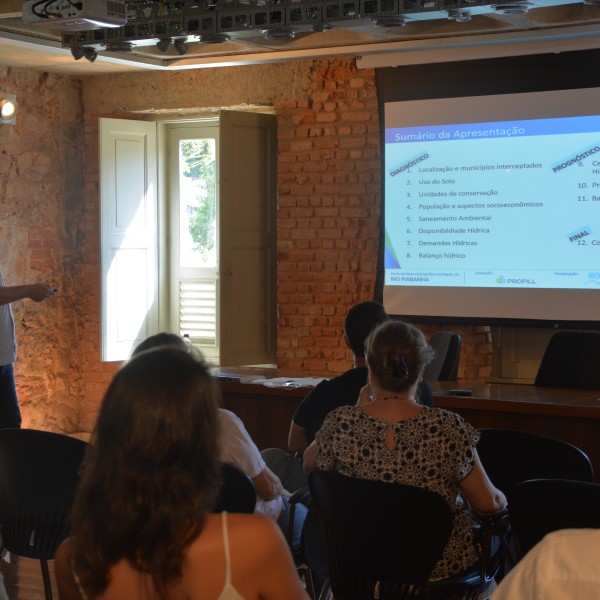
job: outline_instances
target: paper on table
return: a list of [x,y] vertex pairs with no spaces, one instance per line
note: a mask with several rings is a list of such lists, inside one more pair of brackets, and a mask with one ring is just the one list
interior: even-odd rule
[[281,378],[276,378],[268,379],[262,382],[264,386],[274,388],[287,388],[314,387],[326,378],[313,378],[309,377],[301,378]]

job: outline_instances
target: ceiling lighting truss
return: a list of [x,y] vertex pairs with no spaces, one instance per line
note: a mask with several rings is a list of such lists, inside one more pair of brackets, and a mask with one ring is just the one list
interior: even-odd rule
[[182,48],[185,43],[220,43],[233,39],[258,37],[286,39],[282,32],[289,32],[287,39],[293,39],[296,32],[323,32],[336,27],[347,28],[373,26],[389,23],[397,25],[426,20],[449,19],[461,24],[475,15],[514,11],[517,4],[520,12],[539,6],[578,3],[582,0],[532,0],[531,4],[525,1],[504,0],[492,3],[487,0],[217,0],[131,0],[127,3],[127,23],[120,28],[103,28],[94,30],[62,33],[63,47],[72,48],[76,46],[93,47],[99,50],[122,47],[126,44],[133,46],[156,46],[168,49],[177,41]]

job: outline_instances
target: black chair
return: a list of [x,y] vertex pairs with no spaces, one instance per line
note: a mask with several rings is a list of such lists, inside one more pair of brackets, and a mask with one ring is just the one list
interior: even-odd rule
[[[289,500],[290,504],[290,510],[287,533],[287,539],[299,576],[304,580],[306,590],[311,599],[319,598],[319,593],[323,593],[323,587],[326,582],[326,571],[328,567],[327,549],[319,529],[312,504],[311,490],[307,487],[298,490],[292,494]],[[293,542],[295,535],[295,515],[298,504],[304,504],[309,510],[303,523],[300,535],[300,545],[296,546]]]
[[509,510],[514,535],[520,555],[523,556],[547,534],[560,529],[587,528],[600,529],[600,485],[587,482],[557,479],[535,479],[520,483],[514,488],[509,496]]
[[245,513],[250,514],[254,512],[256,504],[256,491],[253,482],[248,476],[235,466],[228,463],[221,463],[221,486],[218,498],[212,512],[215,513],[226,511],[230,513]]
[[[491,481],[508,496],[514,487],[522,481],[535,478],[565,478],[592,481],[593,473],[591,462],[585,453],[573,445],[558,439],[517,430],[489,428],[480,430],[481,438],[477,446],[477,450],[483,466]],[[485,553],[492,543],[494,538],[499,540],[501,554],[500,567],[496,577],[498,582],[516,563],[521,555],[513,537],[510,510],[488,519],[482,519],[482,547],[484,551],[483,562],[487,559]]]
[[433,360],[426,367],[423,378],[427,381],[456,381],[458,372],[458,368],[460,357],[462,340],[459,334],[449,331],[440,330],[433,333],[429,341],[429,345],[434,349],[435,353]]
[[523,431],[495,428],[480,429],[481,439],[477,446],[477,451],[487,474],[494,485],[508,495],[517,484],[526,480],[540,478],[569,479],[592,482],[593,470],[590,460],[582,450],[571,444],[559,439]]
[[86,442],[66,435],[29,429],[0,429],[0,519],[3,547],[16,555],[40,560],[46,600],[52,600],[52,589],[47,560],[52,560],[58,547],[68,534],[68,518],[79,480],[80,469],[87,446]]
[[443,497],[430,491],[400,484],[363,480],[347,477],[335,472],[314,471],[309,474],[309,482],[315,514],[326,543],[328,554],[330,586],[335,598],[341,600],[393,600],[404,598],[424,597],[447,598],[458,590],[478,592],[480,583],[478,572],[449,580],[427,584],[433,569],[441,556],[452,532],[454,515]]
[[600,333],[579,331],[565,331],[554,334],[550,340],[543,356],[535,381],[535,386],[586,389],[600,389]]

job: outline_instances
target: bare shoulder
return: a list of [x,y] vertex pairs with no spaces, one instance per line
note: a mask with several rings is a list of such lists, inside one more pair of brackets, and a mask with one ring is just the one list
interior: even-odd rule
[[[230,543],[232,556],[249,565],[257,565],[261,563],[270,561],[274,555],[288,552],[287,543],[278,525],[273,521],[265,517],[254,514],[250,515],[244,514],[227,514],[228,535]],[[254,548],[251,554],[245,550],[250,547]]]
[[[181,591],[189,598],[217,598],[223,589],[228,560],[231,569],[232,584],[241,596],[250,600],[308,600],[298,577],[285,539],[276,523],[258,515],[232,514],[212,514],[207,517],[203,530],[188,550],[182,575]],[[229,541],[229,553],[224,546],[223,523],[227,523],[227,537]]]
[[249,515],[243,514],[228,514],[227,518],[229,534],[231,538],[239,538],[241,540],[247,537],[251,537],[255,540],[258,535],[263,543],[270,541],[275,544],[277,544],[284,539],[280,529],[274,521],[256,514]]
[[72,538],[68,538],[62,542],[58,548],[55,555],[55,567],[57,574],[64,572],[70,572],[70,566],[74,540]]
[[[239,548],[245,548],[247,543],[255,542],[258,538],[264,546],[269,545],[277,546],[281,543],[285,543],[284,537],[276,523],[262,516],[253,514],[228,514],[226,515],[228,535],[232,549]],[[207,518],[202,532],[191,545],[190,550],[194,553],[212,552],[223,546],[223,514],[210,514]]]
[[55,573],[60,600],[80,600],[80,594],[73,576],[71,564],[71,559],[73,551],[74,540],[71,537],[62,542],[57,551],[55,557]]

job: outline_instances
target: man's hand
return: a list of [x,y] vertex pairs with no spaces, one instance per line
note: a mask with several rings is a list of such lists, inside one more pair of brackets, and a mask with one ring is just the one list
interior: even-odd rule
[[0,286],[0,305],[6,305],[24,299],[30,299],[36,302],[42,302],[54,296],[58,289],[44,283],[42,284],[28,284],[9,286]]
[[50,298],[53,297],[58,290],[55,288],[47,284],[30,284],[28,287],[27,297],[36,302],[41,302]]
[[264,500],[270,500],[275,498],[283,492],[283,487],[279,478],[266,466],[253,480],[258,496]]

